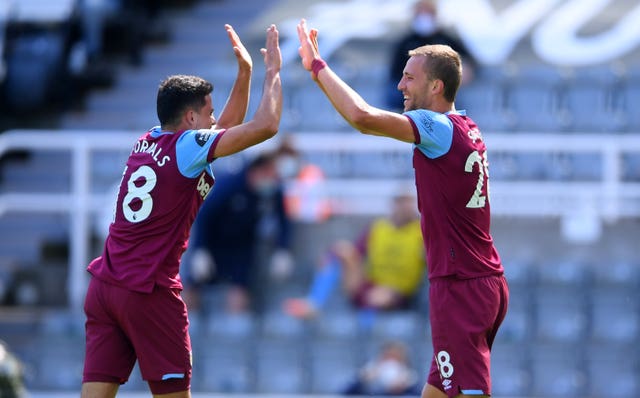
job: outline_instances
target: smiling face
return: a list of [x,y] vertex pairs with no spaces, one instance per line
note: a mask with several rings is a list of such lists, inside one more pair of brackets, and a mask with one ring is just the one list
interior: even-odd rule
[[403,72],[403,75],[397,87],[402,92],[404,99],[404,112],[419,109],[429,109],[433,99],[432,85],[433,81],[429,80],[424,69],[425,56],[411,56],[407,62]]

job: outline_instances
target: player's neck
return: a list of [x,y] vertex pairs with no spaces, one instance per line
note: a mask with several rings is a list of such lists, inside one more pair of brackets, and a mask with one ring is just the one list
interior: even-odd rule
[[455,104],[451,102],[441,101],[440,102],[432,104],[432,106],[428,109],[435,112],[436,112],[445,114],[450,112],[454,112],[456,111]]

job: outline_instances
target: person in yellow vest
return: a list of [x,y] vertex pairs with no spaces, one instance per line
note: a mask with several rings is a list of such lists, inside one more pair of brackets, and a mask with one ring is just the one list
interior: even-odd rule
[[335,285],[341,280],[343,289],[356,309],[390,310],[407,308],[423,283],[426,267],[426,262],[415,195],[403,191],[393,198],[391,214],[374,219],[357,242],[337,241],[316,272],[307,297],[287,299],[283,304],[284,311],[292,316],[300,318],[310,318],[316,315],[329,298]]

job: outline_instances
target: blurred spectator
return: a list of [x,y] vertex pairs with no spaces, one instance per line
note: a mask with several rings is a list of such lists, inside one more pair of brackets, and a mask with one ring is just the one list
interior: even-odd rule
[[239,173],[218,177],[214,186],[214,194],[209,196],[205,201],[194,224],[193,252],[189,261],[185,284],[185,298],[192,307],[199,306],[199,295],[212,284],[229,286],[226,302],[226,310],[230,312],[244,312],[255,308],[252,298],[259,292],[254,284],[261,270],[255,267],[263,260],[263,251],[268,256],[270,269],[277,273],[291,268],[292,261],[289,249],[290,233],[290,224],[284,210],[282,186],[276,167],[276,156],[272,153],[266,153],[257,156]]
[[389,216],[376,218],[368,227],[357,242],[338,241],[315,274],[309,294],[306,298],[293,298],[284,302],[284,311],[294,317],[307,318],[315,316],[329,298],[335,284],[341,279],[345,291],[354,306],[359,309],[390,310],[407,308],[422,285],[425,268],[425,257],[415,195],[408,191],[399,193],[393,200],[393,205]]
[[409,360],[406,346],[402,343],[398,341],[390,341],[383,344],[378,354],[360,369],[356,378],[342,393],[346,395],[359,395],[363,396],[367,395],[384,396],[419,396],[421,392],[421,387],[418,381],[417,373],[412,367]]
[[5,398],[21,398],[27,396],[23,380],[24,376],[23,371],[24,371],[22,363],[9,351],[7,345],[0,340],[0,397]]
[[326,181],[324,173],[319,166],[304,161],[292,142],[290,136],[285,136],[276,151],[278,173],[285,183],[284,197],[286,214],[293,221],[314,223],[326,221],[330,217],[332,210],[326,187]]
[[437,4],[435,0],[419,0],[415,3],[413,17],[411,23],[411,31],[405,35],[393,46],[387,85],[387,96],[388,106],[394,110],[403,110],[403,94],[396,88],[402,76],[404,68],[408,59],[408,52],[418,47],[429,44],[447,44],[459,53],[463,62],[463,70],[462,85],[474,79],[474,73],[477,67],[477,62],[462,41],[452,32],[444,28],[437,19]]

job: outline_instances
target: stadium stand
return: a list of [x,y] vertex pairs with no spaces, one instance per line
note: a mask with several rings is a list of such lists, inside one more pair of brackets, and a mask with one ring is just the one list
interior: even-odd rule
[[[533,202],[539,215],[500,214],[494,222],[494,236],[503,255],[512,294],[510,309],[493,351],[494,396],[626,397],[640,394],[640,297],[640,265],[637,260],[638,204],[630,195],[626,214],[604,218],[602,238],[594,244],[569,242],[560,234],[562,218],[546,209],[547,202]],[[194,353],[194,393],[335,394],[386,338],[398,338],[412,347],[412,361],[423,374],[430,364],[428,301],[424,294],[411,312],[381,316],[352,312],[339,294],[333,297],[321,319],[300,321],[288,318],[277,311],[281,299],[306,284],[312,263],[301,265],[307,269],[292,280],[271,285],[265,280],[265,312],[241,317],[219,313],[220,297],[205,297],[205,310],[190,313]],[[0,336],[27,366],[26,385],[35,392],[76,392],[79,386],[83,343],[82,318],[67,310],[69,245],[72,232],[72,217],[63,212],[0,212]],[[19,127],[43,126],[81,132],[113,130],[140,131],[155,124],[154,95],[158,82],[171,72],[197,73],[216,82],[215,109],[222,109],[227,91],[235,70],[221,24],[230,23],[242,34],[256,28],[257,13],[278,1],[195,0],[182,7],[167,7],[161,16],[170,34],[166,42],[144,47],[141,66],[132,65],[118,56],[112,60],[116,75],[109,87],[97,87],[82,95],[81,104],[53,117],[49,111],[26,121]],[[513,64],[483,68],[475,81],[460,92],[460,105],[469,109],[486,132],[520,136],[530,133],[541,139],[558,133],[573,137],[586,133],[621,136],[639,134],[640,75],[634,67],[560,68],[548,65],[520,65],[515,58]],[[24,28],[9,28],[3,40],[6,73],[2,85],[5,104],[21,108],[45,108],[56,95],[43,80],[51,77],[65,55],[70,13],[62,17],[64,29],[16,37]],[[552,181],[583,188],[578,183],[598,183],[607,177],[607,150],[567,152],[559,146],[553,150],[495,150],[491,156],[492,178],[499,194],[501,183],[515,182],[514,189],[529,181],[540,187]],[[44,195],[72,192],[75,185],[71,152],[39,150],[0,152],[0,200],[7,194],[38,192]],[[326,132],[332,145],[349,137],[350,129],[333,111],[305,73],[293,67],[283,72],[285,105],[282,130],[313,138]],[[389,181],[411,179],[410,156],[369,151],[304,150],[305,159],[322,167],[329,180],[346,181],[342,192],[354,191],[354,180],[367,181],[380,176]],[[91,152],[92,199],[107,192],[118,177],[126,150],[103,149]],[[331,62],[372,104],[381,102],[385,68],[361,70],[344,63],[339,53]],[[317,246],[334,240],[336,235],[348,236],[369,220],[371,214],[341,214],[321,227]],[[629,148],[619,163],[621,178],[608,185],[615,194],[620,185],[640,181],[640,152]],[[122,392],[147,391],[137,368]],[[2,130],[17,126],[15,114],[2,114]],[[0,27],[10,25],[9,14],[0,9]],[[36,82],[39,89],[22,96],[14,95]],[[261,43],[251,36],[247,42],[254,55]],[[551,197],[549,208],[562,207],[561,199]],[[92,232],[92,252],[100,243],[98,233]],[[385,40],[366,47],[384,49]],[[295,2],[299,8],[310,2]],[[300,251],[309,250],[302,241]]]

